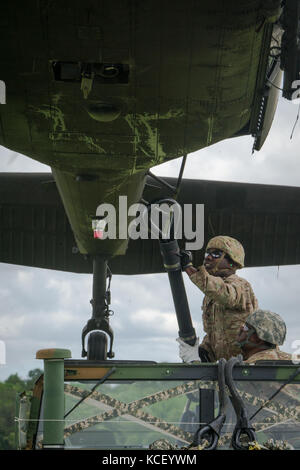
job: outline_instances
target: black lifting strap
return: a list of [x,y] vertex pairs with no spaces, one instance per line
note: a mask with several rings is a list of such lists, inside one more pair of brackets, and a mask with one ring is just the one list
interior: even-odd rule
[[235,365],[242,364],[242,357],[240,354],[239,356],[230,358],[226,363],[225,372],[225,378],[230,394],[230,399],[232,403],[237,419],[235,427],[232,436],[231,443],[232,447],[236,450],[248,450],[248,445],[242,445],[241,438],[243,435],[247,436],[250,442],[256,441],[256,437],[255,433],[248,416],[247,410],[244,403],[242,399],[239,395],[235,386],[233,378],[233,369]]
[[177,240],[164,241],[160,240],[160,249],[164,266],[168,274],[169,281],[173,299],[179,330],[178,334],[186,343],[193,346],[196,341],[196,333],[193,325],[183,279],[182,274],[180,260],[180,252]]
[[225,387],[225,372],[226,360],[222,358],[218,363],[218,375],[219,397],[219,412],[217,417],[212,421],[201,428],[197,430],[194,436],[193,442],[191,446],[197,446],[201,445],[201,440],[208,440],[208,445],[202,449],[205,450],[216,450],[218,442],[221,432],[223,426],[226,419],[226,410],[228,402]]

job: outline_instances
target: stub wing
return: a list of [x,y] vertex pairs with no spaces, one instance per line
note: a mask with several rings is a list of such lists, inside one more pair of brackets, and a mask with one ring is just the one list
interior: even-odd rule
[[[183,179],[178,200],[184,212],[184,205],[192,206],[194,215],[196,204],[204,204],[204,246],[211,237],[220,234],[230,235],[240,240],[246,251],[246,267],[300,264],[300,188],[283,186],[207,181]],[[79,253],[70,225],[51,173],[18,174],[2,173],[0,177],[0,201],[1,207],[0,230],[0,262],[73,272],[84,273],[92,272],[92,263],[90,257]],[[164,272],[157,239],[130,239],[126,255],[112,257],[109,262],[113,274],[139,274]],[[165,195],[165,190],[157,188],[150,177],[144,191],[143,198],[148,201],[156,200]],[[202,263],[203,249],[193,252],[195,265]],[[183,248],[188,240],[184,238],[185,230],[183,225],[183,238],[179,243]],[[103,240],[98,239],[100,255]],[[170,183],[176,183],[173,178],[165,178]],[[91,237],[95,236],[90,226]]]

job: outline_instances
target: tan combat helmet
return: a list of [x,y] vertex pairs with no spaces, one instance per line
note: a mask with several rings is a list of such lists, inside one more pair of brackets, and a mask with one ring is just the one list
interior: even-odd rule
[[219,249],[226,253],[237,265],[239,269],[244,267],[245,252],[243,247],[239,241],[231,237],[227,236],[220,235],[212,238],[208,243],[206,249]]
[[281,345],[284,343],[286,335],[286,327],[285,323],[281,317],[277,314],[267,310],[258,309],[247,317],[246,321],[247,325],[252,326],[255,330],[258,337],[262,340],[270,343],[276,345]]

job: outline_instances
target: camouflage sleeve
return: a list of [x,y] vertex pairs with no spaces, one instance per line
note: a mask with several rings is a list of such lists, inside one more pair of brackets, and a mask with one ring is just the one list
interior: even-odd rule
[[250,292],[245,289],[246,281],[236,276],[235,276],[234,280],[225,282],[223,278],[208,274],[204,266],[200,266],[196,272],[189,277],[193,283],[199,287],[201,291],[211,299],[227,307],[237,309],[246,310],[249,299],[248,299]]

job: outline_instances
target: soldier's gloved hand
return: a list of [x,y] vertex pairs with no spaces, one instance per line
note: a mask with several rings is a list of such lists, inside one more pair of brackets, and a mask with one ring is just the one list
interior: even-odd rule
[[180,250],[181,263],[181,267],[183,271],[187,268],[194,265],[193,264],[192,261],[193,259],[191,251],[184,250]]
[[192,346],[186,343],[179,337],[175,340],[179,343],[179,355],[183,362],[187,363],[197,361],[197,362],[201,362],[201,360],[198,353],[199,343],[199,338],[197,338],[195,344]]

